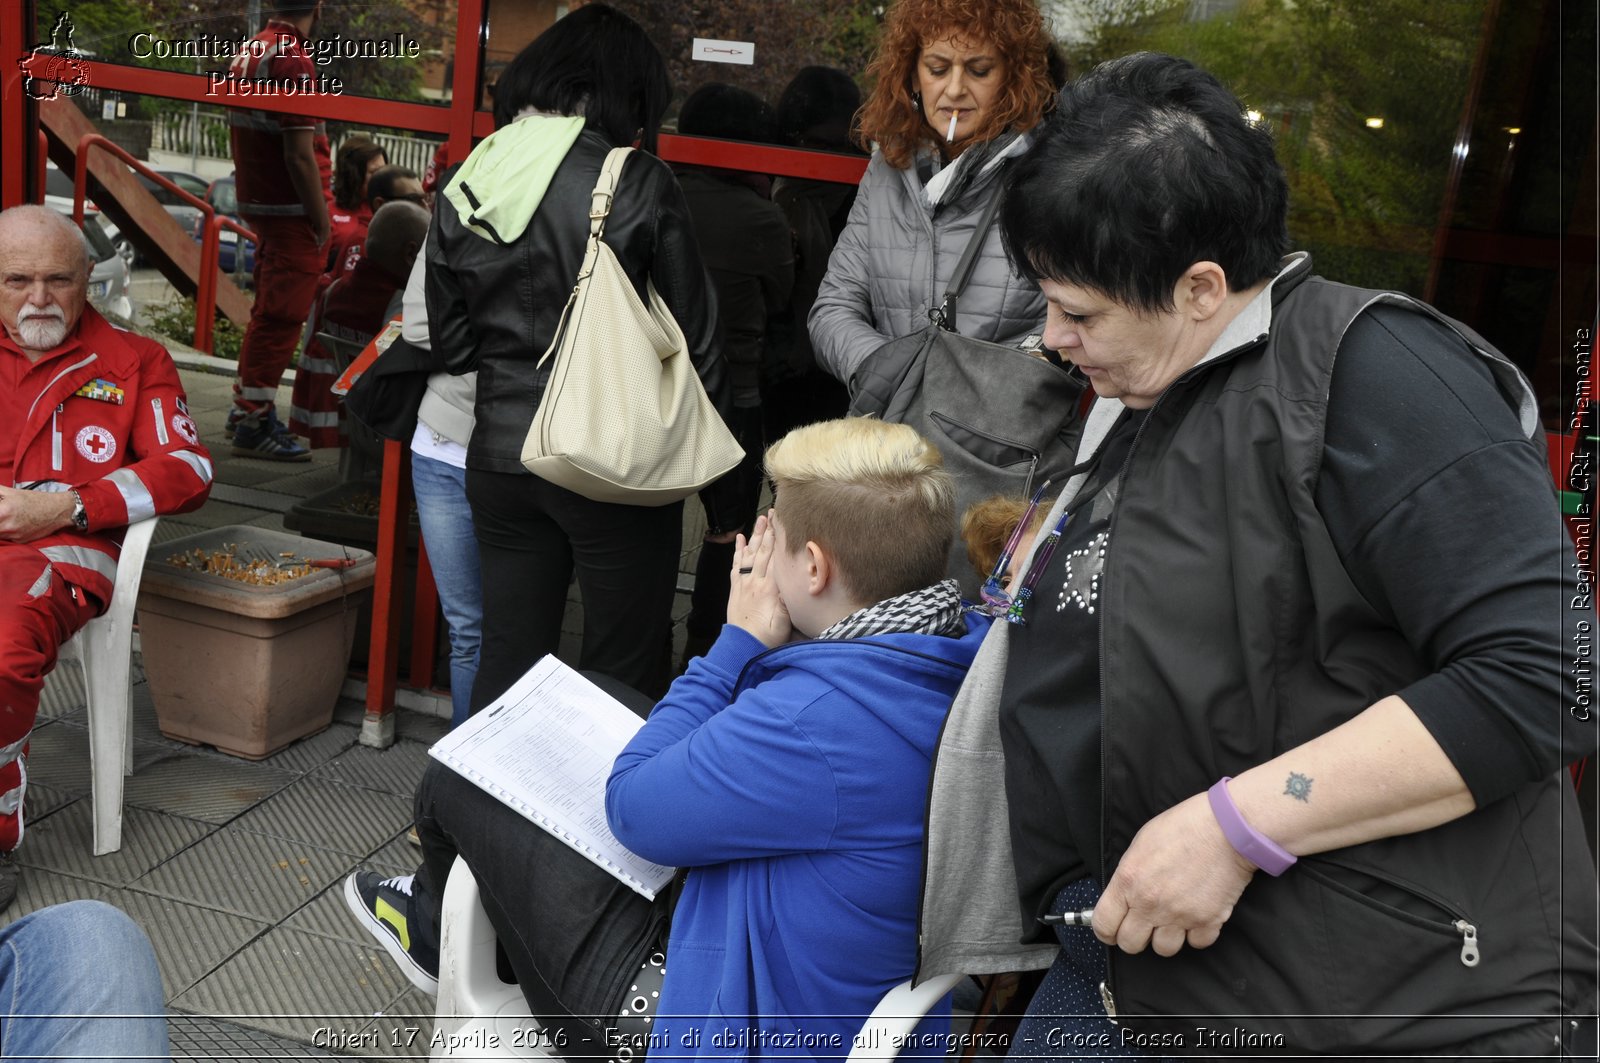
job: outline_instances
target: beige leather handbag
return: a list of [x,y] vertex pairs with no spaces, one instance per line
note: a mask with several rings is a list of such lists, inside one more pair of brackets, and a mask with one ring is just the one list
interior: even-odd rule
[[691,363],[684,334],[651,282],[648,286],[649,306],[644,305],[611,248],[601,238],[623,165],[633,148],[615,148],[609,153],[592,194],[590,236],[578,278],[553,340],[539,364],[554,358],[549,380],[523,446],[520,460],[530,472],[593,500],[654,507],[683,499],[722,476],[740,462],[744,453],[708,397]]

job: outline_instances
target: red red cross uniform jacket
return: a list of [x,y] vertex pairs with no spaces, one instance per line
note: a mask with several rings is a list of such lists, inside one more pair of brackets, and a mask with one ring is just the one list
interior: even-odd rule
[[328,265],[319,283],[323,290],[335,279],[352,271],[363,253],[373,211],[369,204],[363,203],[354,212],[345,212],[336,209],[330,216],[331,232]]
[[87,307],[68,343],[31,364],[0,330],[0,378],[11,386],[0,400],[0,483],[38,491],[80,491],[89,530],[64,529],[25,543],[0,541],[0,850],[12,850],[23,838],[22,799],[27,785],[23,759],[44,678],[54,664],[59,645],[111,599],[123,530],[127,524],[154,515],[193,510],[205,502],[212,480],[212,463],[188,412],[176,368],[162,345],[110,326],[94,309]]
[[65,579],[104,603],[110,600],[123,527],[153,515],[197,509],[207,498],[212,480],[212,463],[189,414],[175,365],[161,344],[113,327],[91,307],[86,307],[74,334],[61,349],[39,360],[22,377],[17,399],[27,405],[22,418],[0,430],[14,433],[12,469],[0,471],[12,485],[44,490],[78,489],[87,515],[88,532],[65,529],[28,544],[45,554]]
[[[283,154],[283,134],[289,130],[313,129],[313,143],[325,199],[331,207],[331,152],[323,121],[312,117],[235,106],[229,113],[237,195],[241,214],[255,216],[303,216],[305,212],[289,174]],[[265,28],[243,47],[230,64],[230,74],[241,79],[264,79],[282,84],[313,82],[317,76],[315,64],[305,51],[306,40],[288,23],[270,19]]]
[[364,347],[386,322],[386,311],[400,284],[373,261],[359,257],[352,268],[335,279],[315,305],[292,392],[290,430],[307,438],[311,448],[330,448],[344,445],[343,400],[330,389],[344,368],[316,335],[323,332]]

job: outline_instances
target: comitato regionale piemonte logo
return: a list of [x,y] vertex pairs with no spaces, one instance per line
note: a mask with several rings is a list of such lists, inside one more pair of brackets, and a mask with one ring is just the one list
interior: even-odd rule
[[86,57],[76,49],[73,40],[74,27],[69,13],[60,12],[52,29],[50,45],[38,44],[17,61],[23,75],[23,89],[30,98],[41,101],[53,100],[59,96],[73,96],[88,85],[88,69],[84,61]]

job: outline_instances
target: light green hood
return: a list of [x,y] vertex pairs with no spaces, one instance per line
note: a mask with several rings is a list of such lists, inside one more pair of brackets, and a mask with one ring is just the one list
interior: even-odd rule
[[476,146],[444,191],[468,229],[480,237],[503,245],[521,237],[544,195],[555,172],[584,128],[584,118],[533,114],[518,119],[490,135]]

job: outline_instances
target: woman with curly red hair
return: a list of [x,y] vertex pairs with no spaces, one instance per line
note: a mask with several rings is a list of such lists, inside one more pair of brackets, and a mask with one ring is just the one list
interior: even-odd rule
[[[1066,75],[1034,0],[899,0],[888,13],[879,47],[868,71],[876,85],[860,113],[861,136],[875,148],[845,230],[840,236],[809,319],[810,334],[821,365],[847,385],[865,360],[886,342],[925,327],[931,310],[939,306],[959,260],[991,198],[998,193],[1006,161],[1027,149],[1029,131],[1041,121]],[[996,226],[985,237],[974,272],[961,301],[961,334],[1011,345],[1042,329],[1046,307],[1039,290],[1011,269]]]

